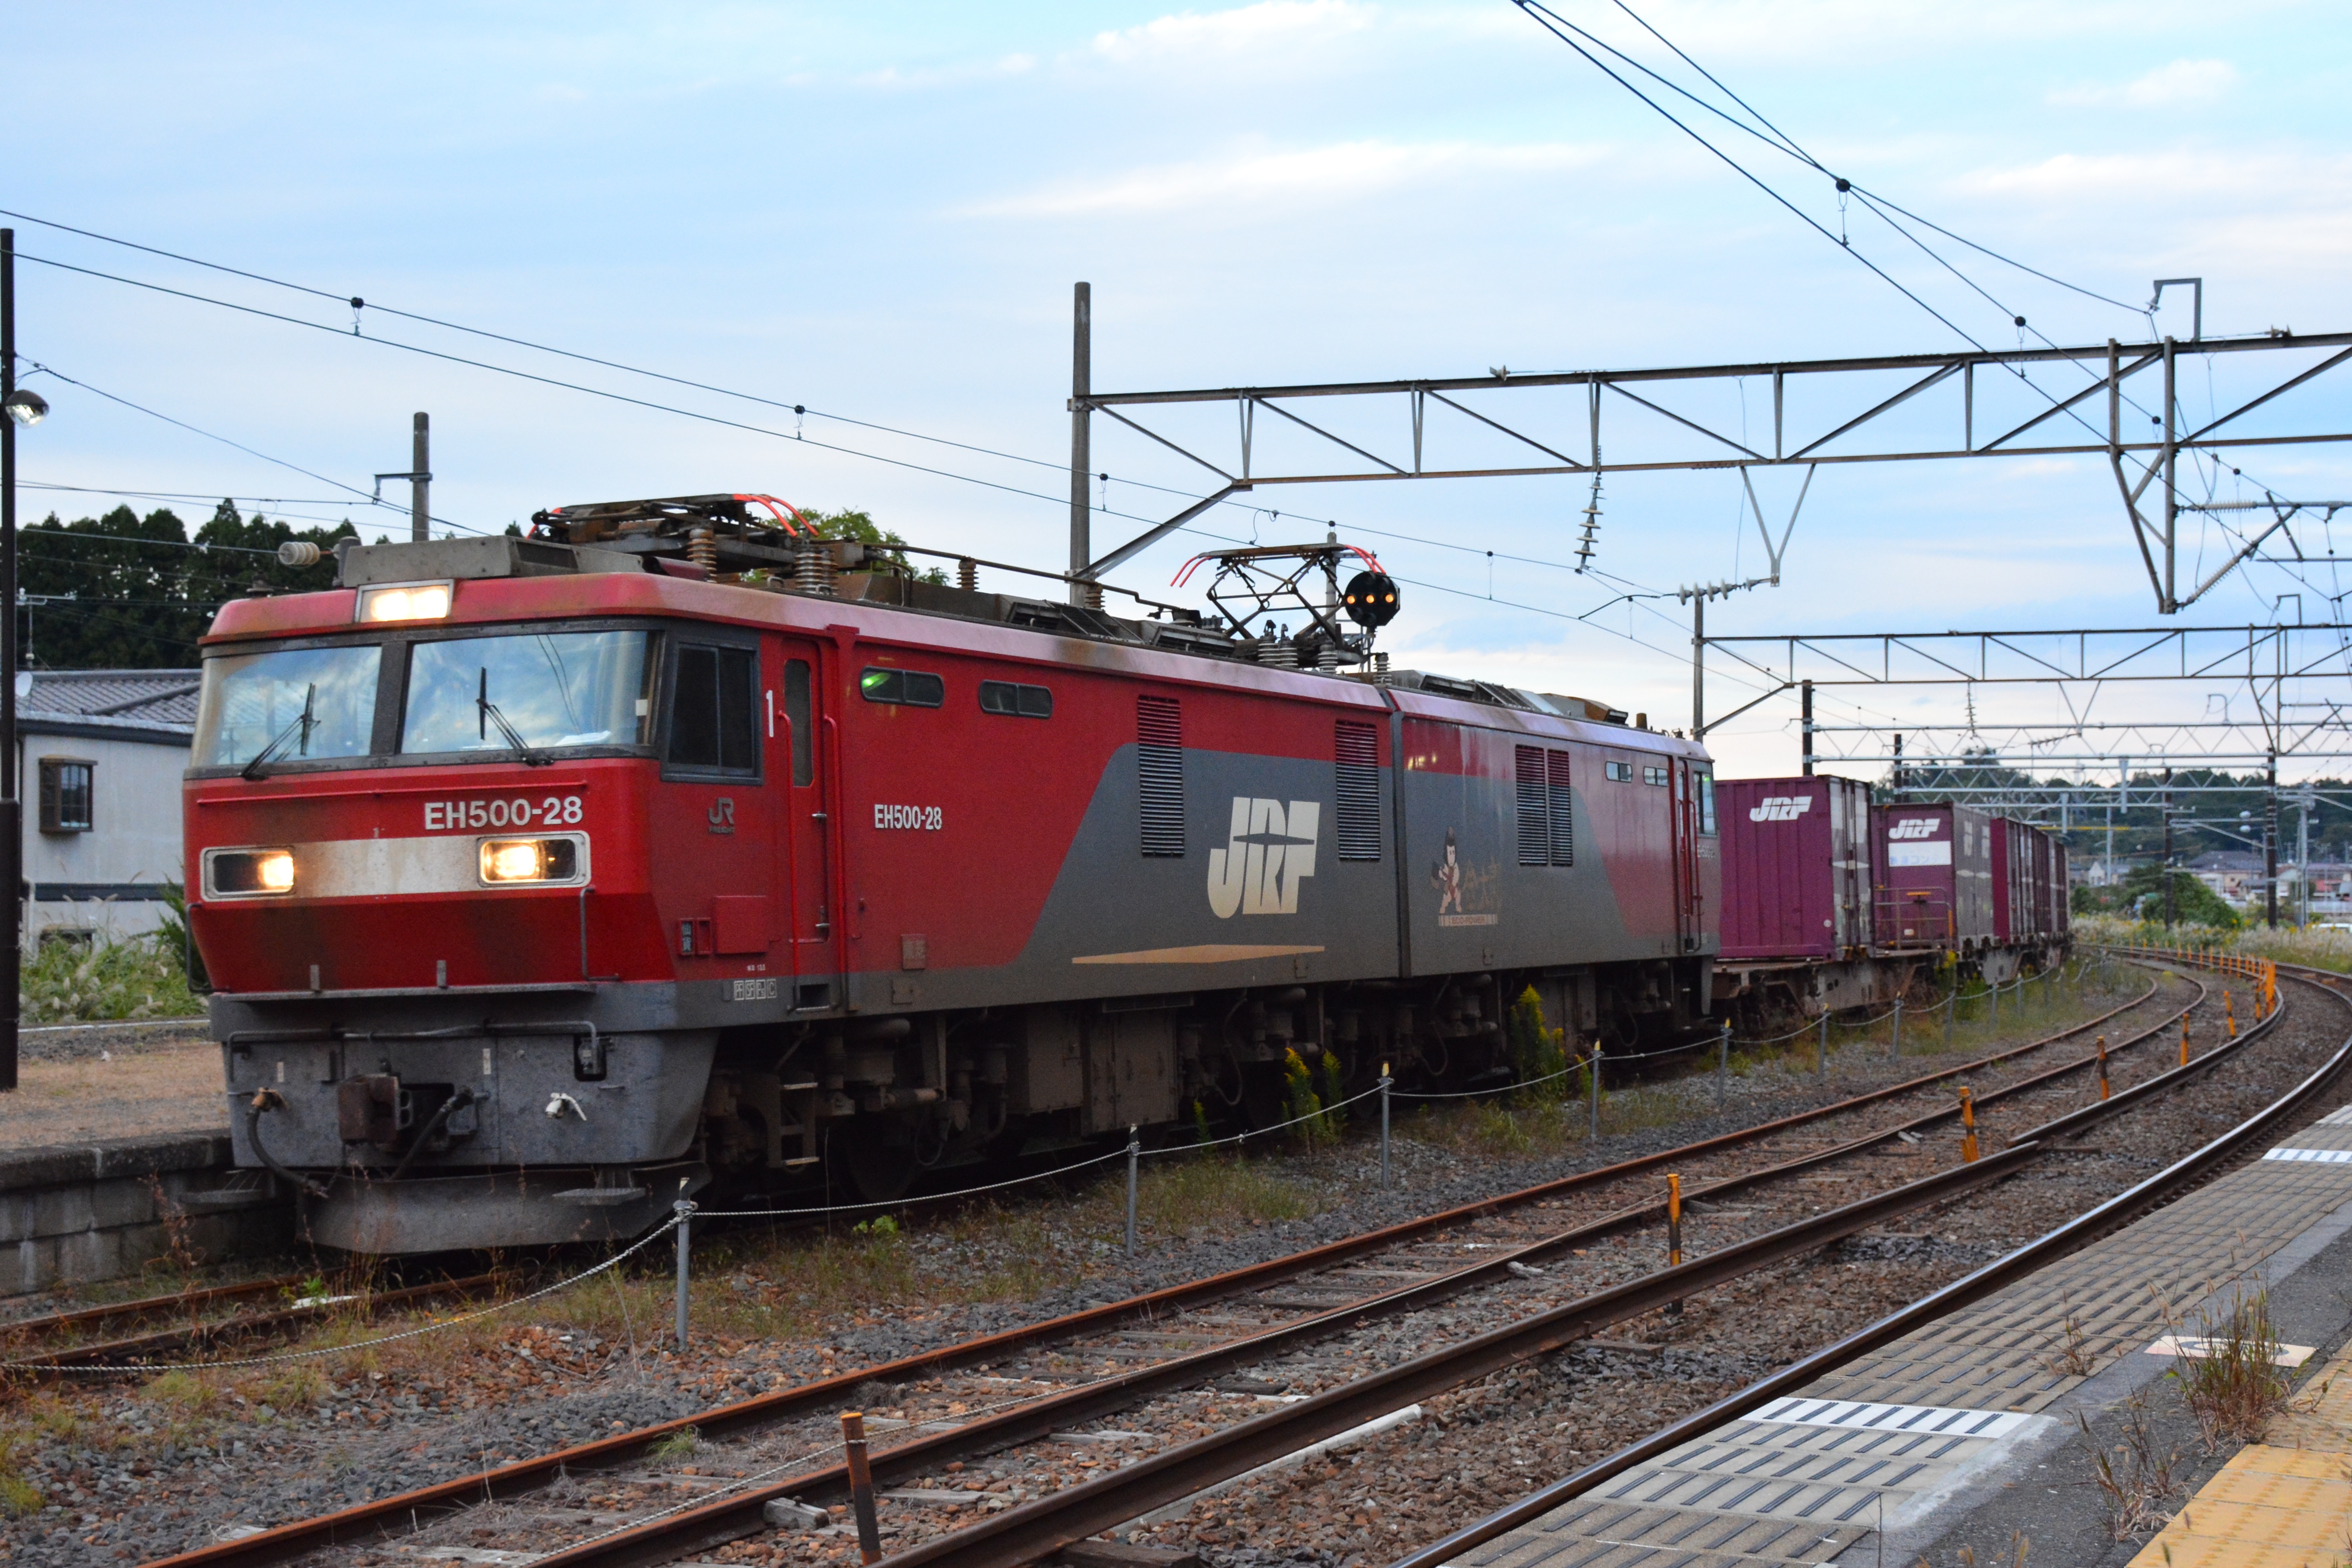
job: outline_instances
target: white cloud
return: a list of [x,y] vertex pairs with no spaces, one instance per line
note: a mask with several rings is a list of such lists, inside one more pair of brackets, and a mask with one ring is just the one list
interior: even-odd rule
[[2228,61],[2218,59],[2178,59],[2122,85],[2087,84],[2052,92],[2047,100],[2054,105],[2073,107],[2160,108],[2210,102],[2219,99],[2240,81],[2240,73]]
[[1088,213],[1166,211],[1212,205],[1223,207],[1313,197],[1352,197],[1438,176],[1496,171],[1521,174],[1589,167],[1602,159],[1602,148],[1555,143],[1486,146],[1465,142],[1412,143],[1359,141],[1291,152],[1249,153],[1224,159],[1146,167],[1092,182],[1069,182],[963,208],[966,216],[1060,216]]
[[1092,43],[1095,53],[1112,61],[1126,62],[1154,57],[1213,55],[1229,56],[1327,39],[1367,29],[1374,21],[1372,8],[1349,0],[1261,0],[1255,4],[1221,12],[1166,15],[1137,26],[1098,34]]

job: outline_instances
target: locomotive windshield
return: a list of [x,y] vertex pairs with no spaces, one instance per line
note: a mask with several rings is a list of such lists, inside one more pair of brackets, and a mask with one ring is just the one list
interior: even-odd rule
[[532,749],[643,743],[648,721],[646,633],[638,630],[515,635],[419,642],[411,650],[401,751],[411,753],[515,750],[518,741]]
[[250,765],[259,759],[295,761],[365,756],[369,752],[382,647],[367,645],[291,649],[206,660],[193,749],[194,766]]

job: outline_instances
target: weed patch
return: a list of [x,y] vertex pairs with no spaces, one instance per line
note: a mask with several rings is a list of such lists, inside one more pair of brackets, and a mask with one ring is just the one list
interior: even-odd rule
[[45,942],[25,956],[20,977],[20,994],[26,1024],[181,1017],[200,1014],[204,1008],[187,986],[183,953],[178,946],[145,937]]
[[2288,1404],[2290,1382],[2287,1371],[2276,1364],[2280,1346],[2268,1309],[2266,1290],[2236,1293],[2225,1316],[2201,1321],[2202,1354],[2180,1356],[2168,1375],[2177,1380],[2210,1449],[2226,1436],[2250,1442],[2258,1438],[2264,1425]]

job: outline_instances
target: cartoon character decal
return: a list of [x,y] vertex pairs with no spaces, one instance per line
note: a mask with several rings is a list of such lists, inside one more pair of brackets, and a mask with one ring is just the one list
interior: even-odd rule
[[1444,858],[1432,867],[1431,880],[1441,895],[1437,911],[1441,918],[1450,911],[1457,914],[1462,911],[1463,880],[1455,831],[1449,827],[1444,836]]

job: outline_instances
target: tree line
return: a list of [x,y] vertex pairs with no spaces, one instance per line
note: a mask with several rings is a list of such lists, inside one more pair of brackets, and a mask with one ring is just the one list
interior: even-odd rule
[[275,549],[290,539],[310,541],[330,553],[338,540],[359,537],[352,522],[296,528],[257,513],[247,518],[226,499],[192,535],[175,512],[163,507],[141,517],[126,504],[98,517],[64,522],[55,514],[19,531],[18,656],[26,668],[192,668],[196,663],[196,644],[222,604],[262,586],[278,593],[331,588],[335,568],[331,553],[309,568],[289,568],[277,562]]

